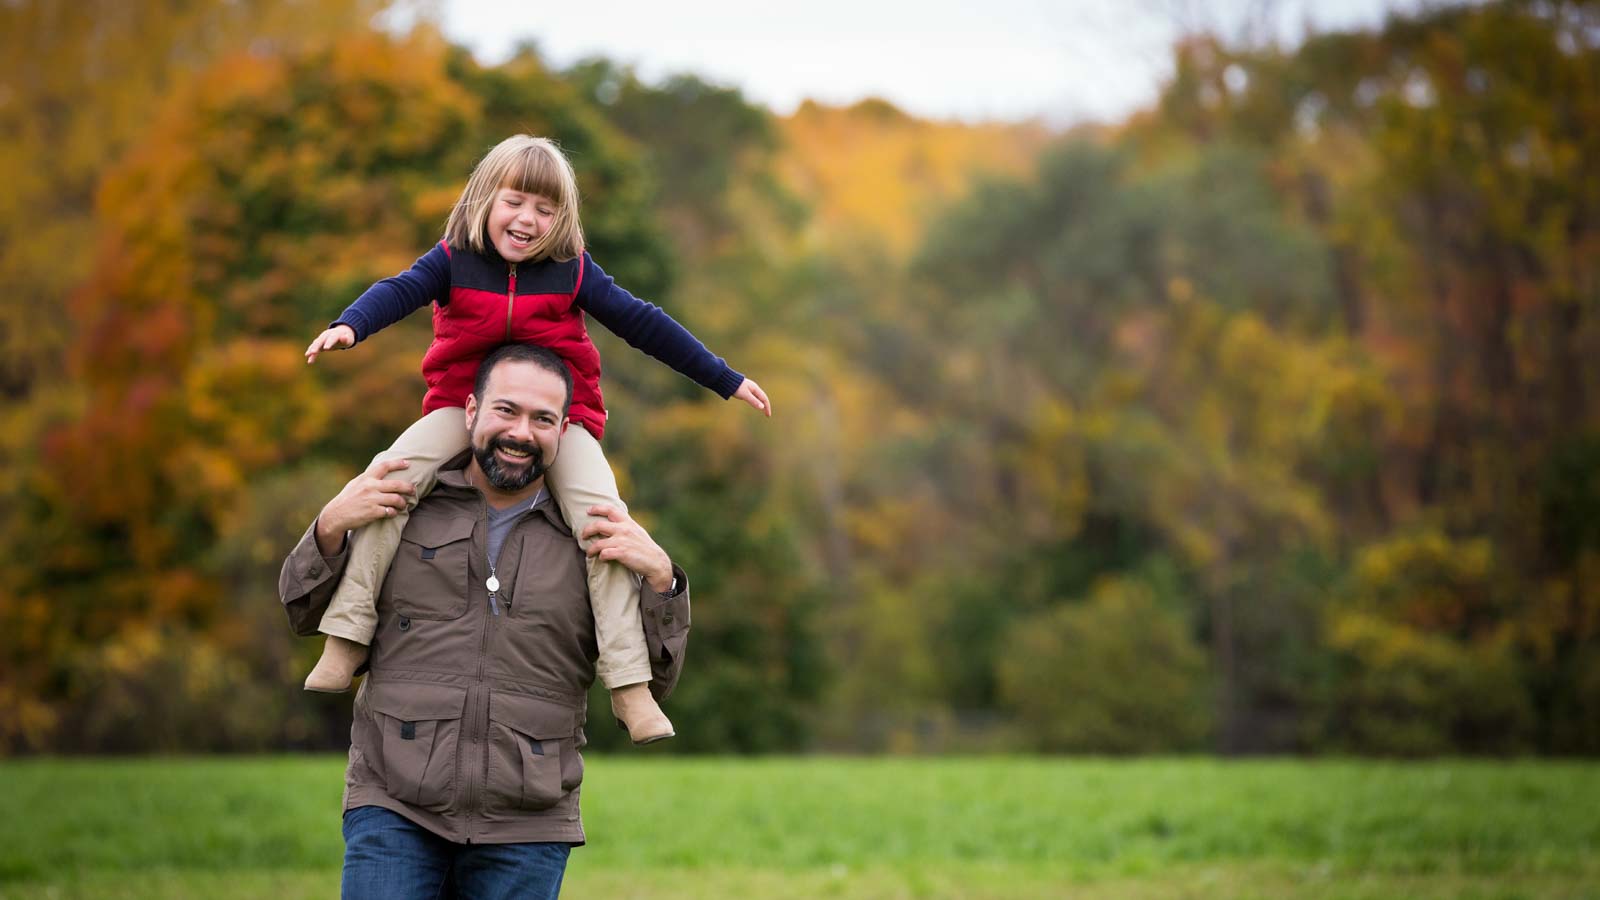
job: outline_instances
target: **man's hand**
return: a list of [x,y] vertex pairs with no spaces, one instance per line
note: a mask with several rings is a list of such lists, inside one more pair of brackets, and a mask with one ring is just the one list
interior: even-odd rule
[[369,469],[349,482],[321,511],[316,524],[316,539],[319,550],[324,556],[334,556],[342,550],[346,533],[382,518],[390,518],[407,508],[407,498],[415,494],[415,486],[408,482],[386,478],[391,472],[408,467],[406,459],[376,461]]
[[653,540],[648,533],[625,513],[608,505],[595,505],[586,510],[589,515],[603,518],[590,521],[582,530],[580,538],[587,543],[587,554],[600,560],[618,562],[641,576],[656,593],[664,594],[671,590],[673,578],[671,559]]
[[770,401],[765,393],[759,385],[751,379],[746,377],[733,395],[734,398],[740,399],[747,403],[757,410],[763,412],[768,417],[772,417],[772,407]]
[[340,324],[325,330],[311,342],[305,352],[307,363],[311,365],[320,352],[333,350],[343,347],[352,347],[356,342],[356,336],[351,326]]

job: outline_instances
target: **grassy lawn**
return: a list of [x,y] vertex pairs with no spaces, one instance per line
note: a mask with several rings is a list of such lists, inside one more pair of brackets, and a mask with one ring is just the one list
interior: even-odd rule
[[[1561,762],[1450,762],[1406,763],[1207,760],[715,758],[589,757],[583,807],[591,844],[574,852],[564,893],[573,897],[1280,897],[1600,897],[1600,764]],[[338,818],[342,757],[0,761],[0,897],[336,897],[342,845]]]

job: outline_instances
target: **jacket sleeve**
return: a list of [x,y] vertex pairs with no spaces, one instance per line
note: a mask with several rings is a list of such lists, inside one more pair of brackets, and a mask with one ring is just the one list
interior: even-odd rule
[[673,690],[681,673],[690,625],[690,605],[688,579],[684,571],[674,563],[673,572],[676,583],[676,592],[670,595],[662,595],[653,590],[645,583],[641,583],[641,612],[652,672],[650,690],[658,700],[666,698]]
[[450,271],[450,258],[441,241],[421,257],[406,271],[373,284],[332,323],[349,325],[355,333],[357,341],[363,341],[378,331],[401,320],[414,311],[435,301],[448,303]]
[[579,307],[631,346],[649,355],[725,399],[730,398],[744,381],[744,376],[710,351],[689,331],[658,306],[635,297],[614,282],[585,251],[581,259],[584,266],[582,283],[576,301]]
[[315,535],[316,521],[314,521],[286,559],[280,573],[279,586],[280,598],[294,633],[300,636],[315,636],[322,617],[343,574],[348,557],[348,541],[334,557],[323,557],[317,545]]

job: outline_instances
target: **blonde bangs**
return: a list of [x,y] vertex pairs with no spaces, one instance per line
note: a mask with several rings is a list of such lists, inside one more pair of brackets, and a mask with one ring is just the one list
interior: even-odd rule
[[562,207],[575,203],[577,191],[572,171],[559,151],[547,140],[535,138],[534,143],[521,152],[516,153],[508,160],[498,185],[526,193],[541,195]]
[[557,207],[551,227],[534,247],[531,259],[551,258],[561,261],[575,258],[582,253],[583,239],[578,212],[579,194],[573,170],[557,145],[548,139],[516,134],[490,150],[475,168],[446,224],[445,239],[452,247],[467,247],[478,253],[487,253],[486,233],[489,211],[499,190],[503,188],[544,196]]

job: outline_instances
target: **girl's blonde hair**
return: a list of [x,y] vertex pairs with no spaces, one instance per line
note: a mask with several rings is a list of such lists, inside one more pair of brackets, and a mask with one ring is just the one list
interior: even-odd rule
[[518,134],[504,140],[488,152],[475,168],[447,220],[444,238],[451,247],[468,248],[480,253],[488,252],[487,223],[490,210],[499,190],[505,188],[543,196],[555,205],[556,211],[550,228],[534,246],[530,259],[552,258],[561,262],[578,257],[583,250],[583,237],[578,214],[579,197],[575,175],[569,162],[554,142],[544,138]]

